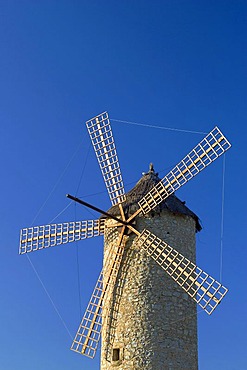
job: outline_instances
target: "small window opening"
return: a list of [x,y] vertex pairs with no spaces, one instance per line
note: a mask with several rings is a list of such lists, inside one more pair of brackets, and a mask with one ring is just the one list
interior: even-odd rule
[[115,361],[119,361],[120,359],[120,349],[118,348],[113,348],[113,353],[112,360]]

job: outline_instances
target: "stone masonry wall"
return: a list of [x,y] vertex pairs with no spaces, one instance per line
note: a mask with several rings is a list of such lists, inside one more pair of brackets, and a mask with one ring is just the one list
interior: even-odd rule
[[[104,321],[102,336],[101,363],[101,370],[177,370],[181,369],[198,370],[197,345],[197,326],[196,303],[165,273],[136,243],[136,236],[132,233],[128,238],[124,251],[122,263],[112,296],[106,303],[109,307],[108,314]],[[175,215],[166,210],[159,215],[138,217],[136,228],[140,231],[146,228],[191,260],[195,262],[195,222],[190,216]],[[117,228],[110,228],[106,230],[105,241],[105,261],[109,250],[116,241],[118,234]]]

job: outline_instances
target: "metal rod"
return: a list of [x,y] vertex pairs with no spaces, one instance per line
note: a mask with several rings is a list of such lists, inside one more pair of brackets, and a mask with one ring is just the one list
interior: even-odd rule
[[127,222],[120,219],[98,208],[80,199],[69,194],[66,194],[66,196],[70,199],[75,201],[81,204],[98,212],[105,215],[106,216],[113,219],[122,224],[126,226],[128,223]]

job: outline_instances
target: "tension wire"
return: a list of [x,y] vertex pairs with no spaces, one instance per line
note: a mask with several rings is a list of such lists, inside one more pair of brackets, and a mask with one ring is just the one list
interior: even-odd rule
[[154,125],[147,124],[134,122],[121,120],[117,119],[112,119],[111,117],[111,121],[112,121],[134,125],[146,127],[160,129],[174,131],[188,133],[204,135],[208,133],[205,132],[197,131],[181,129],[176,128],[166,127]]
[[223,244],[224,226],[224,214],[225,190],[225,155],[223,155],[223,161],[222,180],[222,196],[221,215],[221,224],[220,243],[220,281],[222,281],[223,262]]

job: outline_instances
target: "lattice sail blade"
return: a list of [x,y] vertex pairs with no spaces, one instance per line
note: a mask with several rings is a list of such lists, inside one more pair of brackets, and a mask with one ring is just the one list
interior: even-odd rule
[[71,346],[71,350],[91,358],[94,358],[98,347],[103,323],[103,316],[107,317],[107,312],[104,308],[104,304],[110,295],[114,287],[122,258],[124,250],[124,245],[116,246],[116,250],[109,254],[107,262],[103,270],[101,271],[90,300],[79,327]]
[[219,129],[216,127],[178,164],[149,192],[138,202],[140,208],[144,214],[148,213],[171,194],[177,190],[206,167],[227,151],[231,146],[231,145]]
[[115,205],[124,201],[125,199],[125,192],[116,149],[113,136],[109,118],[107,111],[97,116],[86,122],[86,124],[98,161],[109,195],[112,205]]
[[100,338],[102,325],[102,310],[104,293],[103,280],[103,273],[101,272],[95,287],[87,308],[85,312],[79,327],[71,346],[71,350],[84,355],[91,358],[95,356]]
[[105,219],[100,219],[98,220],[90,220],[71,222],[44,225],[27,228],[23,228],[20,233],[19,254],[22,254],[58,245],[76,241],[97,236],[104,234],[104,227]]
[[172,278],[182,289],[210,315],[215,309],[229,290],[197,266],[159,238],[145,229],[138,238],[138,242],[141,247],[144,248],[148,255],[152,257]]

